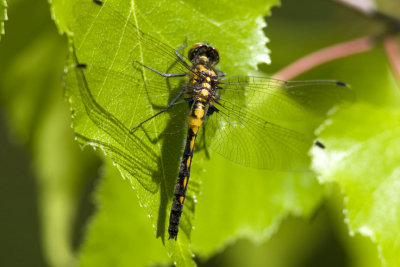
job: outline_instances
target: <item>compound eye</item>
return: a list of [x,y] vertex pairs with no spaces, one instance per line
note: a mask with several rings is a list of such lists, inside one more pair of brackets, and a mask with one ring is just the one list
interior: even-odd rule
[[219,53],[217,49],[207,43],[195,43],[190,49],[188,53],[189,60],[192,61],[196,58],[202,55],[205,55],[209,60],[212,65],[216,65],[219,61]]
[[204,47],[208,45],[204,43],[196,43],[193,45],[192,46],[188,52],[188,57],[191,62],[195,57],[197,57],[199,55],[199,51]]
[[207,56],[210,60],[212,64],[213,65],[214,65],[218,64],[219,60],[219,53],[217,49],[211,46],[210,46],[208,51]]

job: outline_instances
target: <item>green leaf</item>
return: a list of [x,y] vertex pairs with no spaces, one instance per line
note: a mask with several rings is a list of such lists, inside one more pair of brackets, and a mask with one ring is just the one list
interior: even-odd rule
[[7,23],[9,35],[0,43],[0,99],[2,108],[5,112],[10,131],[17,140],[25,145],[31,157],[32,166],[24,166],[34,171],[38,198],[37,202],[41,227],[40,231],[43,251],[47,262],[53,266],[69,266],[76,260],[73,247],[73,235],[79,204],[87,182],[91,177],[90,173],[96,164],[93,154],[82,152],[79,147],[73,140],[73,132],[70,126],[70,116],[67,104],[63,99],[63,90],[61,84],[61,76],[67,52],[66,40],[58,34],[50,17],[47,2],[37,1],[28,4],[26,1],[12,1],[11,6],[11,15],[14,19]]
[[0,38],[1,40],[1,35],[3,35],[5,34],[5,30],[4,23],[8,18],[7,17],[7,4],[6,0],[1,0],[0,3]]
[[[317,50],[331,45],[356,39],[362,36],[375,35],[380,23],[365,17],[359,16],[353,12],[331,1],[305,1],[287,0],[285,3],[287,8],[276,10],[273,17],[269,21],[269,26],[266,31],[272,40],[271,45],[273,65],[268,71],[276,71],[290,63],[295,59]],[[341,80],[351,85],[357,96],[357,100],[365,102],[380,107],[392,107],[396,108],[400,105],[399,89],[386,58],[386,54],[382,46],[378,44],[375,48],[367,52],[354,55],[327,63],[302,75],[300,79],[332,78]],[[338,146],[339,151],[346,151],[357,145],[356,141],[345,147],[350,140],[346,136],[349,130],[358,130],[360,135],[371,134],[371,140],[373,139],[372,122],[362,123],[369,119],[370,114],[378,114],[381,108],[369,107],[369,111],[352,114],[353,109],[344,110],[337,126],[335,118],[330,119],[329,133],[324,136],[324,130],[320,136],[322,141],[326,146],[326,153],[335,152],[336,148],[331,146],[330,141],[335,143],[342,142],[342,146]],[[335,162],[327,161],[328,169],[321,170],[321,180],[325,181],[325,173],[329,173],[332,181],[338,181],[344,192],[342,198],[354,201],[360,196],[353,194],[349,196],[347,188],[353,188],[352,191],[358,187],[358,183],[368,182],[377,178],[369,174],[362,177],[362,173],[370,172],[378,164],[373,161],[377,155],[370,153],[369,161],[364,163],[367,167],[363,167],[353,176],[353,162],[343,159],[339,164],[346,164],[350,169],[349,174],[344,177],[335,177]],[[353,258],[350,262],[357,266],[381,266],[376,258],[379,243],[371,241],[369,237],[356,235],[348,238],[341,237],[345,245],[348,255]],[[349,224],[352,233],[358,233],[351,220],[345,226],[347,235]],[[354,187],[348,184],[353,177],[359,181]],[[392,254],[394,259],[385,258],[387,263],[398,258],[397,254]],[[392,236],[397,235],[397,228],[392,228]],[[341,214],[337,215],[343,223],[342,214],[343,210],[338,209]],[[371,253],[371,244],[375,245],[375,253]],[[350,212],[347,206],[348,201],[345,201],[346,209]],[[384,119],[388,116],[381,113]],[[353,27],[349,28],[349,20]],[[356,210],[352,214],[360,214]],[[364,189],[360,185],[359,190]],[[317,154],[316,160],[320,158]],[[297,12],[301,8],[302,12]],[[342,182],[345,178],[347,182]],[[303,23],[295,23],[299,21]],[[344,123],[348,120],[348,124]]]
[[320,173],[320,181],[324,183],[331,182],[337,182],[341,186],[345,199],[345,207],[346,221],[350,229],[351,234],[359,234],[369,237],[377,246],[383,266],[398,266],[400,262],[399,254],[400,250],[397,234],[400,230],[400,198],[398,193],[400,189],[399,155],[400,143],[400,128],[398,123],[400,118],[400,110],[393,108],[375,107],[360,103],[345,111],[339,113],[332,119],[331,124],[324,127],[321,133],[321,138],[327,146],[327,150],[314,149],[314,169]]
[[[95,219],[88,229],[88,238],[81,249],[81,253],[80,266],[133,266],[146,266],[157,263],[168,263],[169,260],[162,245],[158,240],[154,238],[154,230],[149,221],[145,210],[139,207],[138,199],[129,185],[129,181],[120,179],[120,175],[117,169],[113,167],[109,160],[107,165],[102,182],[96,190],[96,202],[101,203]],[[97,254],[101,251],[101,255]]]
[[[70,35],[73,47],[67,72],[66,81],[74,119],[74,128],[79,142],[101,149],[111,158],[124,177],[130,180],[139,200],[139,205],[143,206],[156,230],[156,236],[161,238],[173,260],[179,265],[191,265],[192,248],[203,256],[208,256],[234,239],[245,236],[260,240],[265,239],[275,230],[280,219],[288,214],[308,215],[321,199],[321,189],[316,182],[312,173],[289,173],[264,171],[240,167],[211,153],[211,162],[201,153],[196,154],[179,234],[178,241],[167,240],[168,216],[185,136],[185,112],[175,112],[172,124],[165,116],[156,123],[150,122],[146,126],[146,132],[140,129],[133,134],[128,133],[130,128],[157,112],[154,106],[165,106],[172,100],[167,97],[151,99],[152,103],[148,102],[142,81],[157,79],[157,75],[149,71],[144,71],[144,77],[132,67],[133,59],[139,59],[147,65],[166,72],[180,71],[178,65],[167,69],[174,61],[173,51],[169,63],[158,53],[159,49],[166,49],[171,52],[184,42],[184,33],[190,43],[207,40],[218,48],[222,54],[220,67],[227,73],[247,75],[259,60],[267,60],[264,46],[265,38],[260,31],[263,16],[268,6],[263,1],[241,9],[242,3],[231,2],[221,3],[217,9],[203,3],[183,3],[153,4],[148,2],[118,3],[109,0],[99,7],[90,1],[67,3],[55,2],[53,8],[59,27]],[[165,128],[177,129],[173,137],[167,135],[156,143],[151,141]],[[152,42],[152,46],[143,46],[138,40],[149,42],[147,32],[168,45]],[[93,229],[89,238],[100,240],[99,236],[105,233]],[[101,198],[102,205],[113,201]],[[171,81],[171,89],[179,86]],[[129,232],[123,235],[135,239]],[[193,223],[195,208],[197,222]],[[131,203],[126,203],[124,208],[129,209]],[[93,252],[91,257],[103,255]],[[81,63],[80,68],[75,68],[75,63]],[[124,231],[124,229],[109,229],[115,231]],[[200,202],[195,206],[197,196]],[[197,230],[192,233],[193,224]],[[127,22],[134,26],[126,27]],[[200,189],[200,176],[203,181]]]
[[209,161],[197,160],[197,164],[192,167],[193,176],[199,176],[202,180],[202,189],[196,207],[196,217],[192,240],[197,253],[203,257],[208,257],[223,248],[229,243],[239,238],[248,238],[259,243],[270,237],[277,229],[281,220],[290,214],[298,216],[309,217],[313,212],[322,199],[324,190],[320,186],[311,172],[300,173],[269,171],[246,168],[231,162],[213,152]]

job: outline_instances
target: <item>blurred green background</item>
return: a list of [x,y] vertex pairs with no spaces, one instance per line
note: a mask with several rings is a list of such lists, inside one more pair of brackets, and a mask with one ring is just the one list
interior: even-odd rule
[[[59,35],[50,15],[49,4],[45,1],[15,1],[9,2],[8,19],[0,44],[0,166],[1,173],[0,183],[0,266],[72,266],[75,262],[75,256],[85,235],[85,228],[94,210],[92,196],[97,180],[102,174],[100,159],[89,149],[81,150],[73,140],[68,104],[63,98],[61,79],[67,52],[67,39]],[[196,259],[199,266],[361,266],[381,266],[376,247],[368,238],[359,235],[349,236],[343,213],[343,199],[340,188],[335,184],[328,184],[326,188],[326,196],[310,220],[291,216],[286,218],[271,239],[260,244],[245,240],[239,240],[208,259]],[[368,35],[379,33],[383,29],[381,24],[331,1],[311,0],[284,0],[279,7],[273,8],[272,15],[266,18],[267,24],[265,31],[270,41],[267,45],[271,52],[272,65],[261,64],[259,69],[272,74],[302,56],[324,47]],[[399,89],[393,81],[382,46],[378,44],[375,48],[368,52],[330,62],[302,75],[301,79],[336,79],[345,81],[351,85],[357,93],[358,100],[376,106],[399,106]],[[388,9],[393,12],[398,6],[388,7],[388,3],[379,3],[383,11]]]

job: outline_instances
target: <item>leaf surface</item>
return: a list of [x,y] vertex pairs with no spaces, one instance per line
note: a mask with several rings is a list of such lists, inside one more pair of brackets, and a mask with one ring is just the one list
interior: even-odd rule
[[400,148],[400,128],[398,123],[400,116],[400,111],[395,108],[379,108],[359,103],[350,109],[335,116],[331,125],[324,126],[320,136],[330,150],[322,150],[314,149],[314,168],[320,175],[320,181],[324,183],[331,182],[337,182],[341,187],[345,196],[345,209],[346,221],[352,234],[360,234],[368,237],[376,244],[383,266],[396,266],[400,264],[399,257],[400,247],[397,234],[400,230],[400,198],[398,192],[400,188],[400,171],[398,163],[400,159],[398,152]]
[[[166,106],[170,100],[168,91],[159,94],[162,98],[151,98],[151,91],[161,87],[152,88],[147,82],[157,80],[157,75],[134,65],[134,59],[163,72],[180,72],[179,66],[172,65],[175,59],[173,50],[183,44],[186,36],[188,44],[201,41],[207,41],[218,48],[221,54],[220,69],[229,74],[245,75],[255,68],[256,62],[269,61],[264,44],[266,39],[260,30],[264,25],[262,18],[276,1],[266,2],[255,2],[250,6],[241,2],[230,1],[219,3],[217,7],[201,2],[157,2],[143,1],[128,2],[106,1],[101,7],[90,1],[73,1],[66,3],[59,1],[53,3],[56,20],[61,30],[70,34],[74,49],[67,67],[66,86],[73,113],[75,131],[79,142],[101,149],[109,156],[125,178],[129,179],[139,200],[155,229],[156,236],[161,238],[174,262],[179,265],[192,265],[192,249],[203,256],[208,256],[232,240],[242,236],[264,239],[274,231],[280,219],[290,213],[308,215],[319,201],[322,193],[312,174],[287,173],[257,170],[240,167],[212,153],[209,161],[204,153],[196,153],[177,242],[168,239],[167,232],[169,212],[185,136],[185,115],[187,107],[164,116],[155,123],[151,122],[144,126],[147,131],[139,130],[130,135],[129,130],[143,120],[157,112],[157,106]],[[89,237],[100,243],[107,241],[97,237],[102,234],[93,227]],[[113,201],[109,198],[100,198],[101,206]],[[111,215],[99,212],[97,219],[103,220]],[[96,250],[96,245],[91,244],[85,251]],[[180,85],[171,81],[168,88],[174,88]],[[134,238],[133,233],[123,232],[128,237]],[[199,143],[197,150],[201,151],[204,144]],[[80,63],[82,68],[74,68],[75,63]],[[90,252],[93,258],[102,255]],[[131,203],[126,203],[124,208],[129,209]],[[116,232],[125,230],[107,228]],[[173,136],[162,133],[175,132]],[[154,42],[152,37],[162,42]],[[197,230],[192,233],[193,225]]]

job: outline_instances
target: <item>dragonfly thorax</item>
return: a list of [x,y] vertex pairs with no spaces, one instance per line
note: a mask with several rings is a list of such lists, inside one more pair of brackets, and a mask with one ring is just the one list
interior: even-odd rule
[[192,91],[194,99],[198,99],[204,102],[208,102],[213,100],[215,96],[216,92],[216,86],[218,82],[218,76],[215,72],[211,67],[204,65],[200,64],[192,67],[192,69],[189,73],[190,83],[189,81],[190,87],[189,87]]

